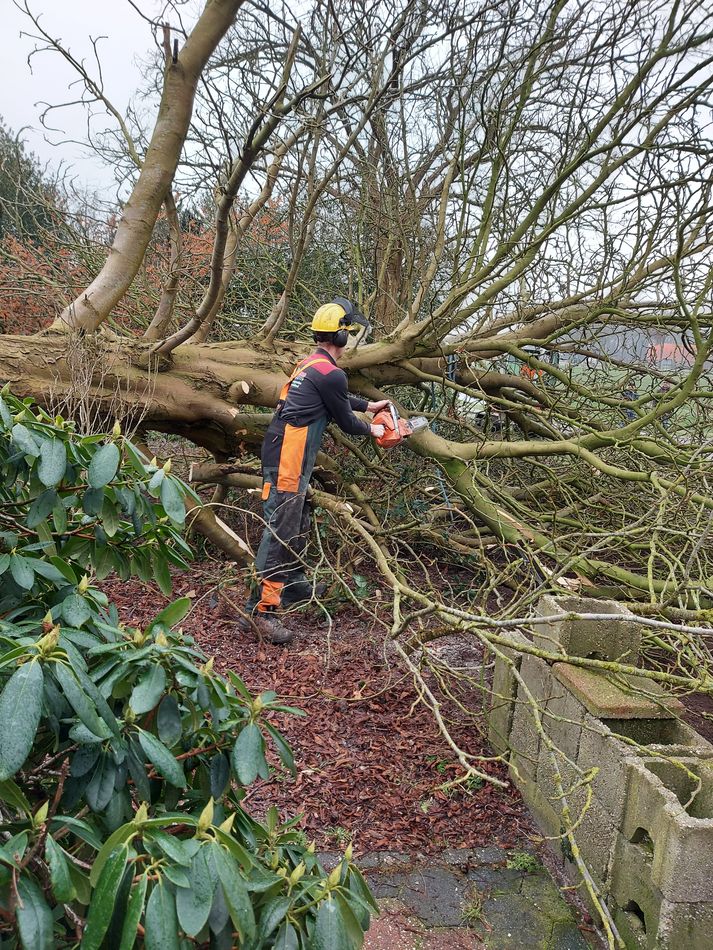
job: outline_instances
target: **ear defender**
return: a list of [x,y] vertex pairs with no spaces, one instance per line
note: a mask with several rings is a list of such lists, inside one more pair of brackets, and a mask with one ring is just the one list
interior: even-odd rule
[[333,340],[335,346],[341,348],[347,345],[349,334],[349,330],[343,325],[345,324],[349,325],[349,321],[348,317],[343,317],[340,321],[340,329],[334,333]]

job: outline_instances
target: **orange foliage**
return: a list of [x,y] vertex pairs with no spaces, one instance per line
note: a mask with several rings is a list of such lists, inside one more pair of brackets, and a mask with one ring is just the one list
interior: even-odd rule
[[[87,287],[99,269],[108,249],[107,244],[79,241],[73,246],[47,236],[47,243],[41,245],[8,237],[0,242],[0,332],[15,334],[32,334],[51,323],[63,307]],[[143,264],[130,289],[115,311],[113,319],[125,332],[140,335],[148,324],[158,304],[167,273],[170,250],[168,228],[163,214],[158,220],[153,239],[147,251]],[[176,311],[181,318],[187,317],[198,304],[209,279],[214,232],[199,221],[191,219],[182,234],[181,285]],[[271,201],[252,223],[246,244],[262,251],[287,252],[289,248],[288,220],[281,202]],[[106,235],[109,240],[116,223],[115,219],[107,222]]]

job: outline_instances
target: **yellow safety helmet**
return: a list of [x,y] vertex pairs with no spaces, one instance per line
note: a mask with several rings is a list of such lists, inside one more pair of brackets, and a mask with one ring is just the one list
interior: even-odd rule
[[319,307],[312,320],[311,326],[312,332],[329,333],[337,333],[341,331],[355,331],[361,326],[369,330],[370,326],[364,317],[350,301],[342,297],[335,297],[332,301]]
[[345,318],[347,315],[345,309],[337,303],[328,303],[318,308],[313,317],[311,325],[311,329],[316,332],[336,332],[342,329],[350,329],[350,326],[346,326]]

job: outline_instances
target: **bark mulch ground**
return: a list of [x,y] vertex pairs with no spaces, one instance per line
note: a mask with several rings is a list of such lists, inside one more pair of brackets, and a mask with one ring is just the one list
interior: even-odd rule
[[[252,635],[238,632],[233,622],[223,620],[213,592],[218,565],[193,564],[190,573],[175,576],[175,596],[190,595],[195,605],[182,627],[215,659],[217,668],[236,670],[253,693],[271,689],[306,712],[306,718],[288,717],[277,723],[291,744],[297,764],[296,778],[281,772],[251,788],[245,804],[258,818],[271,803],[278,807],[284,819],[300,812],[303,831],[322,848],[341,848],[351,839],[357,852],[392,850],[432,852],[448,847],[478,847],[494,844],[504,849],[525,847],[533,826],[515,788],[499,789],[489,783],[463,790],[439,790],[439,786],[463,773],[438,729],[432,713],[420,701],[412,680],[394,658],[385,657],[383,639],[347,610],[339,614],[328,639],[326,627],[300,613],[288,622],[298,637],[287,648],[261,643]],[[149,621],[167,601],[152,585],[109,579],[102,586],[116,604],[125,623],[139,626]],[[446,699],[442,708],[455,737],[468,752],[489,754],[483,737],[452,701]],[[505,779],[505,771],[499,763],[486,763],[483,769]],[[465,704],[480,701],[463,693]],[[230,592],[241,603],[243,591]]]

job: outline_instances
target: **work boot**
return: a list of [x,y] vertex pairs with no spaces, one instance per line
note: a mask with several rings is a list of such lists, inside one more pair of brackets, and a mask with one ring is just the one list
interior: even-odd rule
[[240,629],[245,631],[251,629],[250,619],[255,611],[260,598],[260,594],[259,589],[251,592],[249,598],[244,607],[238,609],[231,603],[223,599],[221,604],[220,613],[220,617],[226,620],[235,621]]
[[293,640],[294,634],[283,625],[275,614],[262,611],[255,611],[252,617],[253,623],[262,637],[272,644],[286,644]]
[[305,579],[291,582],[286,585],[282,593],[281,600],[281,606],[286,608],[298,606],[309,602],[312,598],[319,599],[323,596],[327,589],[327,584],[323,582],[317,583],[314,587],[310,582]]

